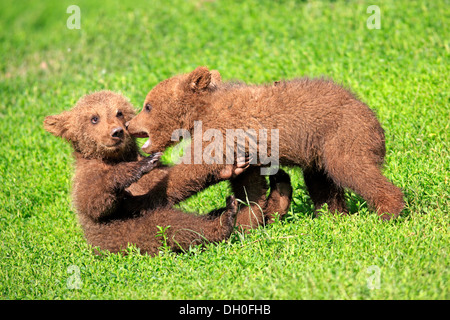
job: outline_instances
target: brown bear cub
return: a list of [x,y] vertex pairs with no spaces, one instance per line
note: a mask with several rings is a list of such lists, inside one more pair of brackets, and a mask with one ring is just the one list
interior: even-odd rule
[[[278,131],[278,140],[268,141],[272,146],[278,142],[278,160],[280,165],[299,166],[303,169],[305,183],[316,209],[320,209],[325,202],[331,212],[347,213],[344,195],[344,188],[348,188],[362,196],[373,209],[385,220],[398,216],[404,207],[403,195],[401,191],[384,177],[381,170],[385,155],[385,139],[384,132],[373,111],[350,92],[330,80],[302,78],[265,85],[247,85],[243,83],[222,82],[217,71],[210,71],[205,67],[199,67],[190,73],[175,76],[156,85],[148,94],[145,100],[143,110],[127,125],[131,135],[148,136],[149,140],[142,149],[148,153],[163,150],[172,143],[172,133],[178,129],[184,129],[192,133],[196,123],[201,122],[203,131],[213,128],[221,131],[224,137],[228,129],[237,129],[261,131],[261,129]],[[203,164],[218,171],[218,165]],[[262,164],[260,157],[251,164]]]
[[[198,170],[180,170],[176,166],[171,168],[158,165],[159,153],[144,157],[139,154],[135,139],[131,137],[125,129],[125,123],[135,115],[132,105],[121,95],[108,91],[102,91],[85,96],[78,101],[74,108],[58,115],[45,117],[44,128],[55,135],[70,141],[74,149],[75,165],[75,174],[73,184],[73,198],[79,219],[89,243],[103,250],[118,252],[125,250],[128,244],[135,244],[142,253],[156,254],[161,246],[163,238],[173,251],[184,251],[191,245],[218,242],[228,238],[233,230],[238,208],[236,200],[232,197],[228,199],[226,208],[215,210],[208,215],[202,216],[185,213],[170,206],[205,188],[209,185],[242,172],[241,168],[228,166],[218,174],[204,171],[204,175]],[[262,201],[260,195],[267,191],[262,184],[245,185],[243,181],[236,189],[248,188],[252,193],[252,200],[261,204],[265,209],[284,214],[287,210],[286,202],[290,201],[289,182],[284,179],[280,186],[275,186],[270,196]],[[264,212],[257,212],[254,217],[250,217],[250,224],[254,225],[265,218]],[[251,170],[234,179],[243,179],[252,175]],[[242,214],[238,221],[249,223],[247,216]],[[160,234],[164,229],[164,237]]]

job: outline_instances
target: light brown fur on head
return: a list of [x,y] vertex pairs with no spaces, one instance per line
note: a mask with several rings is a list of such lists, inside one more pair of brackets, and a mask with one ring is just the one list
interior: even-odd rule
[[[141,113],[127,124],[128,130],[138,137],[149,137],[149,147],[142,147],[143,151],[147,153],[151,153],[155,150],[163,150],[171,144],[171,140],[172,128],[181,128],[192,129],[194,125],[193,120],[199,118],[199,113],[203,112],[202,108],[206,107],[206,102],[201,99],[208,94],[216,90],[222,83],[220,73],[216,70],[209,71],[206,67],[198,67],[191,73],[179,75],[161,82],[153,90],[148,93]],[[192,101],[189,101],[193,96],[195,100],[196,108],[191,108]]]
[[109,91],[102,91],[87,95],[81,98],[71,110],[63,112],[57,115],[47,116],[44,121],[44,127],[47,131],[72,143],[74,150],[86,158],[111,159],[119,158],[124,154],[131,152],[136,149],[134,140],[125,128],[125,123],[130,120],[135,114],[134,109],[127,99],[120,95]]

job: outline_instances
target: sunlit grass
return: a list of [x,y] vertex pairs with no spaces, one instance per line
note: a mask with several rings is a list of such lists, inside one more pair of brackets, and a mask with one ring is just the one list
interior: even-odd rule
[[[368,1],[303,2],[289,1],[180,1],[158,1],[109,2],[78,1],[81,12],[81,30],[69,30],[66,26],[68,2],[2,1],[0,8],[0,93],[0,297],[4,299],[363,299],[449,299],[448,210],[450,205],[449,108],[449,55],[448,4],[444,1],[418,3],[407,1],[377,1],[381,11],[381,30],[371,30],[366,27]],[[168,253],[152,258],[138,254],[134,247],[127,256],[113,255],[95,256],[85,240],[71,204],[72,155],[69,145],[45,132],[42,126],[43,117],[70,108],[81,96],[89,92],[108,89],[124,93],[139,111],[146,94],[156,83],[174,74],[193,70],[198,64],[219,70],[225,80],[236,79],[257,83],[301,76],[328,76],[349,87],[376,112],[386,132],[386,176],[405,191],[406,209],[397,221],[381,222],[358,195],[349,192],[348,201],[352,216],[334,217],[327,214],[313,220],[313,210],[299,169],[289,169],[295,192],[290,212],[285,220],[246,235],[236,233],[226,242],[178,255]],[[179,205],[184,209],[203,213],[223,205],[230,190],[224,181]],[[80,289],[69,286],[74,277],[80,277]],[[371,286],[374,274],[379,277],[379,290]]]

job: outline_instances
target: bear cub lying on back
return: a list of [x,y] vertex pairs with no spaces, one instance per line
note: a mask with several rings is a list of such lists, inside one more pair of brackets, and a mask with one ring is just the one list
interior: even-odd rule
[[[130,188],[135,183],[152,170],[158,171],[157,164],[160,154],[155,154],[145,158],[138,153],[135,141],[124,128],[124,124],[134,116],[134,110],[125,98],[112,92],[104,91],[88,95],[80,99],[73,109],[54,116],[45,117],[44,126],[46,130],[71,142],[73,146],[76,163],[73,191],[73,198],[79,219],[89,243],[102,249],[117,252],[125,250],[128,244],[135,244],[140,250],[153,255],[157,253],[161,243],[157,236],[158,226],[166,229],[168,246],[174,251],[186,250],[190,245],[218,242],[228,238],[232,232],[237,211],[237,201],[231,196],[227,201],[227,208],[219,212],[215,210],[211,215],[199,216],[161,205],[161,199],[152,204],[151,198],[143,195],[142,188],[151,194],[151,188],[158,189],[158,185],[147,180],[147,187]],[[153,177],[156,182],[160,179],[161,172],[157,172]],[[133,190],[142,195],[135,196],[132,194]]]

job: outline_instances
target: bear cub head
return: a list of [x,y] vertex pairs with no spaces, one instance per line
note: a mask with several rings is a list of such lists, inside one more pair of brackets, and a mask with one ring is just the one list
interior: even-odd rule
[[[147,95],[141,112],[127,124],[128,131],[135,137],[143,138],[148,137],[146,143],[142,146],[142,150],[147,153],[151,153],[162,151],[173,143],[172,136],[174,128],[192,130],[194,126],[194,121],[199,119],[199,114],[204,113],[208,105],[207,99],[210,93],[216,90],[221,83],[221,78],[219,72],[215,70],[210,71],[205,67],[198,67],[190,73],[178,75],[163,81],[156,85]],[[156,135],[152,133],[159,133]]]
[[89,159],[106,159],[113,160],[118,159],[123,160],[123,157],[128,154],[136,154],[136,142],[126,130],[125,123],[129,121],[134,117],[135,113],[133,106],[120,94],[109,91],[101,91],[95,93],[89,94],[81,98],[71,110],[63,112],[57,115],[47,116],[44,121],[44,126],[45,130],[70,142],[77,153],[81,154],[82,157]]

